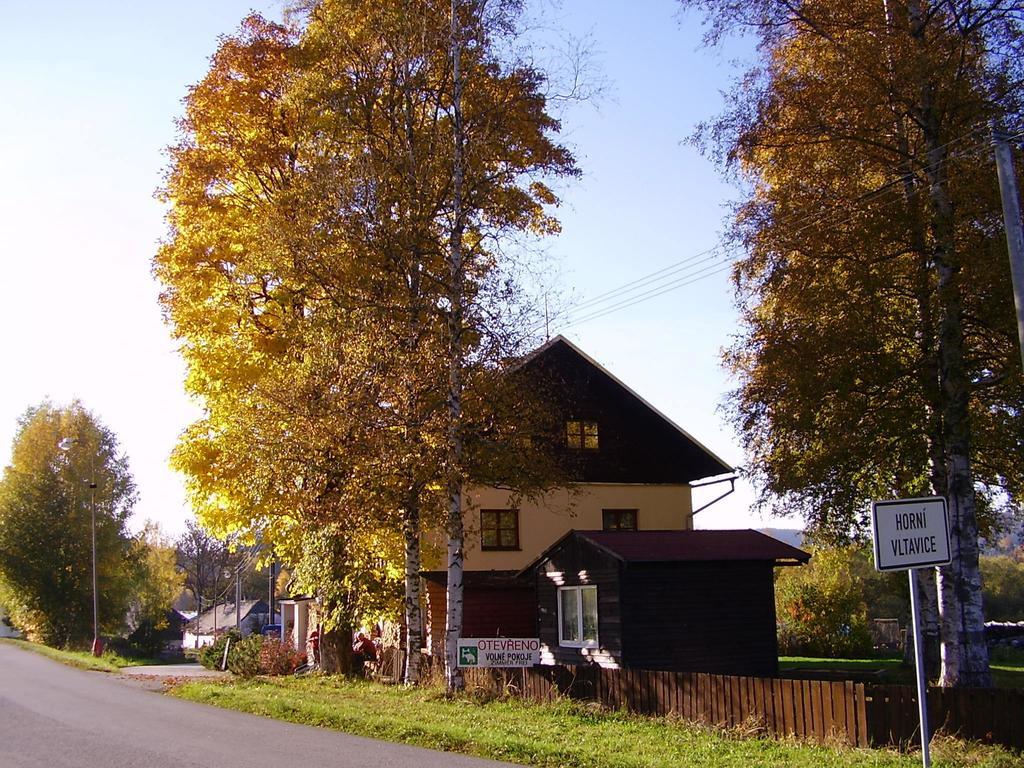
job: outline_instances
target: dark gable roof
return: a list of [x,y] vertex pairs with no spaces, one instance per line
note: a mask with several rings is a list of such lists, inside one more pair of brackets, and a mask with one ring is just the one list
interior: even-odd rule
[[750,529],[740,530],[658,530],[636,531],[571,531],[550,547],[521,572],[532,570],[546,560],[557,549],[564,545],[572,536],[596,547],[622,562],[630,563],[753,561],[768,561],[778,565],[796,565],[808,562],[810,554],[771,537]]
[[734,469],[570,341],[559,335],[515,363],[509,370],[555,385],[568,419],[596,420],[600,427],[600,451],[583,456],[582,480],[593,482],[686,483],[699,479],[733,472]]

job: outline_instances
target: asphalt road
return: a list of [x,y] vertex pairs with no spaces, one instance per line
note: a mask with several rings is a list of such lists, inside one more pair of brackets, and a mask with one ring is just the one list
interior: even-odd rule
[[327,730],[290,724],[174,699],[151,690],[138,682],[104,673],[82,671],[8,644],[0,644],[0,768],[252,768],[259,765],[286,768],[389,768],[394,765],[433,768],[491,768],[511,765],[356,737]]

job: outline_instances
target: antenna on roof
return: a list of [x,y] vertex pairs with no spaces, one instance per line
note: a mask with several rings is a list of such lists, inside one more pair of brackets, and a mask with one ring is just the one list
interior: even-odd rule
[[545,329],[545,341],[551,340],[550,339],[549,310],[548,309],[548,297],[545,291],[544,298]]

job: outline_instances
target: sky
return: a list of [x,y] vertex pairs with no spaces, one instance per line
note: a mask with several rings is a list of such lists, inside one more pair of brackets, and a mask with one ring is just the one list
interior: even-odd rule
[[[183,390],[184,367],[158,306],[159,287],[150,274],[152,256],[166,231],[163,205],[153,197],[168,161],[163,149],[173,142],[184,95],[206,72],[219,35],[230,33],[251,9],[279,19],[281,4],[249,0],[97,1],[55,0],[45,5],[5,3],[5,22],[0,37],[0,255],[4,288],[0,308],[4,365],[0,381],[0,463],[7,465],[20,414],[47,398],[59,406],[77,398],[117,435],[140,491],[133,528],[152,518],[171,536],[180,533],[190,515],[181,478],[168,467],[168,457],[181,431],[201,413]],[[726,54],[702,48],[699,18],[679,15],[672,1],[565,0],[559,14],[568,33],[590,38],[593,62],[605,86],[603,96],[565,112],[563,138],[575,152],[584,177],[562,190],[562,234],[547,246],[564,295],[581,303],[687,259],[683,267],[712,274],[645,302],[573,326],[557,319],[552,325],[720,457],[735,466],[744,462],[737,438],[718,410],[731,384],[720,364],[721,350],[739,329],[724,261],[695,262],[720,241],[729,202],[736,194],[712,163],[684,141],[698,122],[715,116],[734,72]],[[730,528],[781,524],[751,513],[752,491],[741,481],[736,493],[697,515],[697,527]],[[724,486],[694,492],[697,505],[719,494]],[[588,314],[579,308],[569,320]]]

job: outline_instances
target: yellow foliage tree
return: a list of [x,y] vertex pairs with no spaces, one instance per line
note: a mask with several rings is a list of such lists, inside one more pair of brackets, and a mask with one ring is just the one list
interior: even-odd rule
[[[189,428],[173,458],[187,476],[199,519],[219,535],[233,533],[272,545],[308,588],[330,600],[325,612],[334,627],[344,627],[380,607],[379,596],[404,581],[410,657],[418,658],[420,541],[423,519],[440,521],[445,471],[466,474],[447,459],[450,318],[457,311],[466,348],[457,366],[470,384],[523,342],[522,327],[506,323],[514,304],[500,248],[515,233],[547,234],[558,228],[546,210],[558,200],[542,178],[576,173],[571,155],[551,139],[559,125],[545,112],[541,75],[527,66],[505,64],[495,53],[483,4],[464,2],[466,31],[479,45],[465,47],[463,202],[463,267],[456,276],[460,306],[454,307],[447,259],[452,219],[453,154],[449,8],[433,2],[377,3],[327,0],[309,6],[302,28],[294,31],[252,16],[237,35],[224,40],[205,79],[190,92],[166,187],[171,235],[156,257],[154,270],[164,284],[163,305],[189,366],[188,388],[205,404],[206,417]],[[329,577],[309,552],[330,553]],[[383,586],[367,590],[337,586],[360,581]],[[394,552],[403,552],[404,568],[394,569]]]

